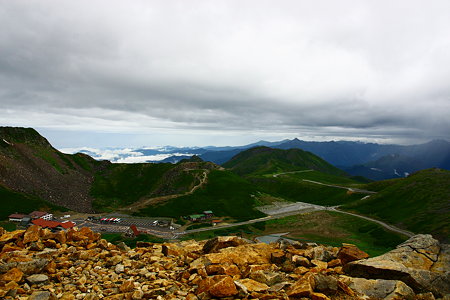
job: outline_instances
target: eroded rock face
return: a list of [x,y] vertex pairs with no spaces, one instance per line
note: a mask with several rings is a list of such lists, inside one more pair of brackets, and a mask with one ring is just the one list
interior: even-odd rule
[[448,245],[442,245],[442,252],[440,243],[431,237],[431,235],[416,235],[386,254],[376,257],[349,263],[344,268],[345,273],[355,277],[378,279],[399,280],[403,282],[418,292],[432,291],[435,296],[440,297],[450,293],[450,274]]
[[[380,257],[349,262],[343,270],[342,254],[349,249],[348,244],[341,248],[310,244],[254,244],[236,237],[224,237],[206,241],[188,241],[161,244],[141,243],[135,249],[112,245],[87,228],[70,230],[66,233],[55,233],[36,227],[31,227],[26,231],[7,233],[0,229],[0,261],[0,299],[7,299],[133,299],[187,299],[192,300],[215,299],[299,299],[303,298],[324,300],[329,299],[415,299],[433,299],[444,293],[442,288],[437,292],[436,288],[444,284],[437,276],[448,273],[448,245],[439,245],[425,236],[420,236],[401,245],[395,250]],[[401,279],[375,277],[382,268],[389,274],[402,275],[415,280],[410,283]],[[371,274],[376,278],[370,279],[361,278],[363,266],[379,270]],[[350,253],[361,253],[356,247],[351,249]],[[414,284],[421,284],[420,292]],[[417,279],[417,274],[421,275],[422,279]]]
[[340,276],[340,280],[353,290],[359,294],[367,296],[371,298],[382,299],[414,299],[415,294],[413,290],[401,281],[395,280],[374,279],[354,278],[346,276]]

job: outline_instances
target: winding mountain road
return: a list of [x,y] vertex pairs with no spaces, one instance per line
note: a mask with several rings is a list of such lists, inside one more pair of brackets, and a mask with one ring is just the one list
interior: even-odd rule
[[327,210],[333,211],[344,214],[350,215],[364,219],[368,220],[369,221],[374,222],[378,224],[391,231],[399,233],[406,236],[411,237],[415,234],[411,232],[406,230],[401,229],[397,227],[375,219],[365,216],[340,210],[339,210],[335,207],[328,207]]
[[307,182],[320,185],[337,188],[344,189],[345,189],[351,192],[361,193],[370,194],[376,194],[376,192],[360,189],[343,186],[328,184],[323,183],[315,181],[304,179],[302,180],[305,182]]
[[307,170],[294,171],[288,172],[278,173],[273,175],[274,179],[275,178],[281,175],[289,174],[298,173],[302,173],[314,171],[315,170],[309,169]]

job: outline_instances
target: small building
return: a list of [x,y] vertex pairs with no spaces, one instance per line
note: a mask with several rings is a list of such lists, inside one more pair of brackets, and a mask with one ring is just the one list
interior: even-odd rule
[[26,216],[22,218],[22,222],[21,220],[19,227],[20,226],[24,228],[28,227],[28,225],[29,225],[31,221],[31,217],[30,216]]
[[70,221],[61,222],[45,220],[41,218],[37,219],[35,219],[31,221],[34,225],[38,225],[42,227],[43,228],[58,229],[62,230],[61,229],[67,230],[65,229],[73,228],[76,224]]
[[138,227],[134,224],[132,224],[129,228],[127,232],[126,233],[127,236],[133,236],[135,237],[142,233],[136,228]]
[[213,212],[210,210],[206,210],[208,211],[204,211],[203,214],[208,218],[210,218],[214,216]]
[[211,221],[212,225],[215,226],[220,223],[223,222],[219,219],[214,219],[212,220]]
[[67,229],[75,227],[76,223],[75,223],[71,221],[63,221],[65,222],[61,222],[60,225],[63,229]]
[[188,218],[189,220],[194,222],[196,221],[205,220],[206,218],[207,217],[203,214],[196,214],[192,215],[189,215]]
[[27,216],[23,214],[19,214],[15,213],[17,214],[12,214],[8,216],[10,222],[21,222],[24,217],[25,217]]
[[45,212],[39,211],[33,211],[30,215],[32,219],[38,219],[40,218],[44,220],[49,220],[49,221],[53,219],[53,214]]

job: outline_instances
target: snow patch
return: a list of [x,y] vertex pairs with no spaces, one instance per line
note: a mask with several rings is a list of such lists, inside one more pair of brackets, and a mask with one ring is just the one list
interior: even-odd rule
[[371,170],[380,172],[383,170],[376,168],[370,168]]
[[2,139],[6,144],[7,142],[7,144],[12,146],[13,144],[9,142],[4,139]]

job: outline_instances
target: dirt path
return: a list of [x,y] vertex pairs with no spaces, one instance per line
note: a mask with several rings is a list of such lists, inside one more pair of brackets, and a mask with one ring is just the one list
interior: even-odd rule
[[190,191],[180,194],[176,194],[164,196],[150,198],[141,200],[117,211],[122,212],[124,212],[129,213],[135,211],[137,211],[150,205],[152,205],[183,196],[189,195],[193,193],[198,189],[202,187],[207,181],[209,170],[205,169],[203,169],[202,177],[200,180],[199,184],[195,185]]

